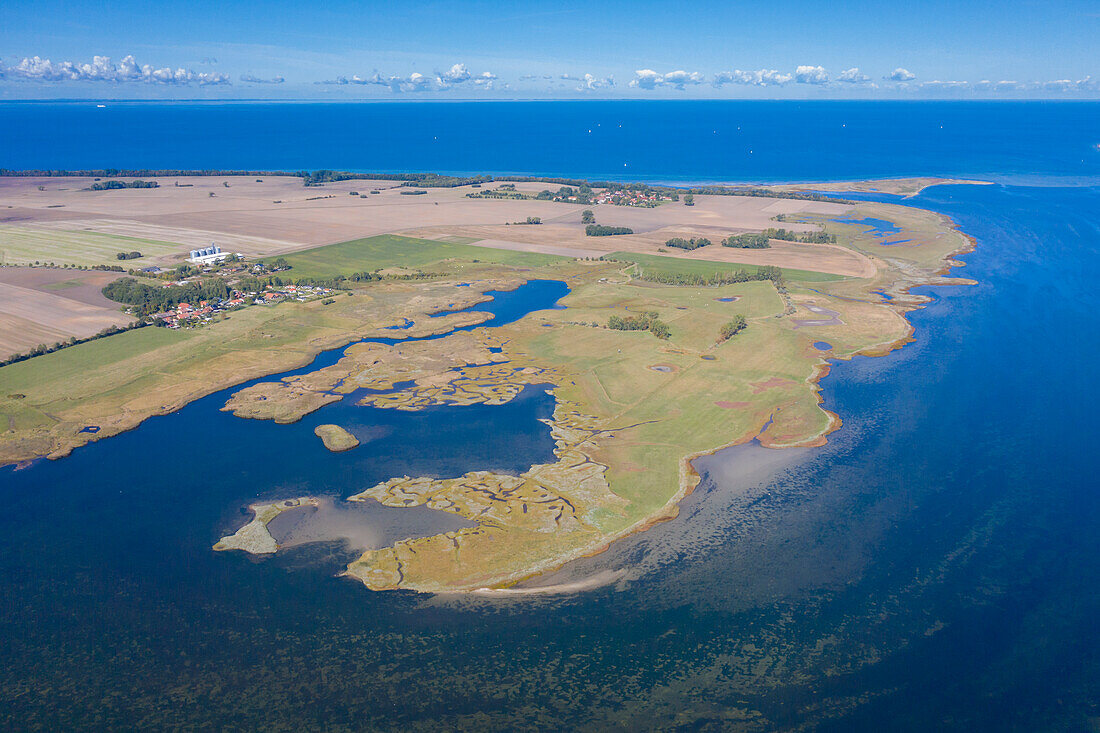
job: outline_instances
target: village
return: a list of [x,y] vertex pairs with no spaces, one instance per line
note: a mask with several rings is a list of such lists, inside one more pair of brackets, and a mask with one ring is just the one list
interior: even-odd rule
[[586,184],[578,187],[562,186],[556,192],[546,189],[536,193],[518,191],[513,183],[502,183],[496,188],[466,193],[467,198],[511,199],[520,200],[544,200],[565,203],[588,205],[596,205],[600,204],[646,208],[654,208],[664,203],[679,200],[679,194],[662,192],[646,186],[607,188],[597,192]]
[[607,189],[596,195],[592,203],[651,208],[658,206],[663,203],[679,199],[678,195],[664,194],[651,189]]
[[228,299],[200,300],[193,304],[182,301],[173,309],[151,315],[155,321],[160,321],[159,325],[169,328],[194,327],[213,321],[222,314],[251,305],[271,305],[289,301],[306,302],[331,296],[335,293],[335,289],[305,285],[289,285],[277,286],[271,285],[260,291],[248,291],[234,290]]
[[[289,301],[306,302],[330,296],[336,291],[332,288],[302,284],[268,284],[261,290],[233,289],[227,298],[200,299],[195,302],[180,302],[175,307],[152,315],[154,322],[161,326],[174,329],[196,327],[213,321],[230,311],[253,305],[271,305]],[[241,254],[225,252],[212,243],[210,247],[190,251],[189,262],[201,268],[202,274],[208,274],[252,276],[289,269],[281,260],[277,260],[269,267],[260,262],[247,264]],[[196,276],[166,283],[164,287],[183,286],[200,281]],[[240,284],[243,279],[227,281],[228,286]]]

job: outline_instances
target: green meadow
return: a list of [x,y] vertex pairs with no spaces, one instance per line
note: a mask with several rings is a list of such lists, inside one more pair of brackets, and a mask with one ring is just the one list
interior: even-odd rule
[[379,268],[396,267],[422,268],[449,260],[477,261],[481,262],[524,267],[537,267],[568,259],[559,256],[479,247],[461,243],[437,241],[386,234],[319,247],[287,255],[285,259],[292,265],[292,277],[326,277],[372,271]]
[[[611,253],[605,258],[635,263],[645,271],[682,275],[696,275],[705,276],[738,270],[744,270],[750,273],[758,272],[762,267],[756,265],[670,257],[620,251]],[[808,282],[828,282],[847,279],[842,275],[788,268],[781,268],[786,279]]]

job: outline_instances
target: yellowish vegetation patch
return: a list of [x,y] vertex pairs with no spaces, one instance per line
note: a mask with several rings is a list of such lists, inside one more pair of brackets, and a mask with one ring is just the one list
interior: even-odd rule
[[342,452],[357,447],[360,443],[356,437],[340,426],[332,424],[325,424],[315,427],[314,434],[321,438],[326,448],[333,452]]

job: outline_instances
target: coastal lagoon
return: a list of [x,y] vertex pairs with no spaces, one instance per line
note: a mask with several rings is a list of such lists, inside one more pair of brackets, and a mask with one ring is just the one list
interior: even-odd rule
[[[209,550],[214,541],[246,520],[246,504],[304,494],[344,497],[389,476],[492,468],[515,472],[549,456],[551,397],[535,386],[508,404],[400,412],[336,403],[293,425],[243,420],[218,411],[227,393],[215,394],[122,435],[79,448],[69,458],[1,472],[0,601],[3,718],[10,727],[286,726],[400,729],[626,726],[764,730],[810,724],[820,730],[923,730],[1082,729],[1097,716],[1100,645],[1094,626],[1100,605],[1100,499],[1096,492],[1096,390],[1089,367],[1099,356],[1095,278],[1100,247],[1100,155],[1069,140],[1043,147],[1041,139],[1018,160],[928,155],[920,173],[989,176],[1028,169],[1049,176],[1030,185],[939,186],[900,202],[948,214],[977,242],[960,273],[979,284],[927,290],[934,302],[911,315],[914,342],[884,357],[837,363],[822,382],[824,405],[845,421],[824,447],[776,451],[749,444],[702,459],[703,483],[683,502],[681,516],[525,586],[567,585],[598,577],[597,587],[579,593],[458,597],[370,591],[334,576],[352,554],[339,539],[302,544],[269,559]],[[917,164],[887,127],[864,129],[874,153],[845,169],[816,168],[812,178],[847,177],[860,165],[879,174],[906,174]],[[1022,118],[1001,115],[993,139],[1024,139],[1037,115],[1078,131],[1081,105],[1025,107]],[[311,432],[340,410],[356,413],[360,447],[331,454]],[[538,298],[522,288],[473,310],[547,308],[564,293],[547,284]],[[507,169],[544,173],[515,143]],[[779,161],[768,174],[774,180],[807,177],[805,168]],[[560,165],[588,175],[581,152],[562,148]],[[714,177],[686,156],[677,178]],[[939,144],[917,135],[912,145],[929,152]],[[153,148],[146,165],[168,164]],[[330,351],[303,372],[339,357]]]

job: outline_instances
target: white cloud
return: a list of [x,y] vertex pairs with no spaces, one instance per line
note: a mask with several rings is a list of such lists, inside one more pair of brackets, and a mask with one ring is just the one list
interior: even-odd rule
[[965,88],[969,86],[969,82],[956,80],[933,80],[929,81],[921,82],[918,86],[922,88],[937,89],[952,89]]
[[1009,91],[1024,88],[1021,84],[1016,81],[1008,80],[993,81],[989,80],[982,80],[971,85],[975,90],[982,91]]
[[606,88],[610,88],[615,86],[614,78],[610,76],[601,79],[587,72],[581,81],[581,85],[577,87],[578,91],[591,91]]
[[844,71],[837,77],[837,81],[839,82],[851,84],[862,84],[870,81],[870,77],[862,73],[858,67],[853,67]]
[[490,72],[486,71],[474,79],[474,84],[487,89],[492,89],[498,77]]
[[655,71],[649,69],[635,70],[635,78],[630,82],[629,86],[635,88],[652,89],[660,85],[663,81],[663,77]]
[[1045,89],[1055,91],[1067,91],[1072,89],[1076,86],[1073,81],[1068,79],[1062,79],[1060,80],[1053,80],[1041,83],[1041,86]]
[[471,79],[471,75],[464,64],[455,63],[450,70],[440,75],[443,80],[448,83],[461,83]]
[[339,76],[334,79],[317,82],[326,85],[372,85],[388,87],[393,93],[412,92],[430,92],[443,91],[463,86],[470,82],[481,88],[492,89],[498,77],[493,73],[486,71],[476,76],[472,75],[464,64],[454,64],[448,71],[435,73],[429,75],[413,72],[407,76],[383,75],[376,71],[366,78],[354,75],[350,78]]
[[107,56],[94,56],[91,63],[79,63],[68,61],[54,63],[49,59],[43,59],[38,56],[23,58],[19,63],[4,70],[7,76],[18,79],[49,82],[82,81],[101,81],[119,83],[143,83],[173,85],[213,85],[230,84],[228,74],[213,72],[196,72],[190,69],[165,67],[157,69],[147,64],[139,66],[132,55],[126,55],[116,66]]
[[652,89],[659,87],[667,86],[682,90],[687,85],[695,85],[704,82],[704,76],[698,72],[688,72],[681,70],[672,71],[662,75],[650,69],[635,70],[635,77],[628,85],[633,88]]
[[240,77],[240,81],[248,83],[259,84],[281,84],[285,82],[285,78],[281,76],[277,76],[269,78],[258,77],[250,74],[242,74]]
[[1100,91],[1100,80],[1093,79],[1090,74],[1081,79],[1077,80],[1066,79],[1054,80],[1037,83],[1034,86],[1050,91],[1061,91],[1065,92],[1076,91]]
[[899,67],[888,75],[883,77],[885,80],[899,82],[906,82],[914,80],[916,76],[905,68]]
[[755,71],[746,71],[738,70],[719,72],[714,76],[713,83],[714,87],[720,87],[728,83],[759,86],[783,85],[790,82],[794,77],[790,74],[785,74],[775,70],[762,69]]
[[800,84],[823,85],[828,83],[830,79],[828,74],[822,66],[817,66],[801,65],[796,68],[795,75],[795,81]]

